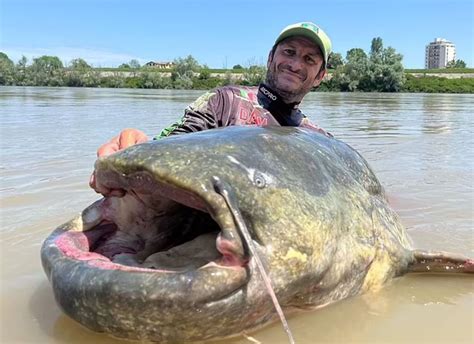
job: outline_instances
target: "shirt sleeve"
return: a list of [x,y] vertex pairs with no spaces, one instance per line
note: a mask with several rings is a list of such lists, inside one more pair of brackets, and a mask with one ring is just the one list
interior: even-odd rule
[[218,119],[216,113],[216,108],[218,104],[218,96],[216,91],[209,91],[198,98],[185,109],[185,114],[181,119],[162,130],[158,135],[153,138],[156,140],[169,136],[200,131],[215,128],[218,126]]

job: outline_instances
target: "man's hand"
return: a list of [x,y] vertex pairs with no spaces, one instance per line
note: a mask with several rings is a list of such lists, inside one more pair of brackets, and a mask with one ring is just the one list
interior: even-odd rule
[[97,157],[107,156],[133,145],[146,142],[149,140],[145,133],[137,129],[123,129],[121,133],[113,138],[108,142],[99,147],[97,153]]
[[[148,136],[143,132],[137,129],[123,129],[120,134],[114,137],[108,142],[100,146],[97,152],[97,157],[102,157],[107,156],[131,146],[136,144],[148,142]],[[97,186],[95,178],[95,171],[91,176],[89,184],[97,193],[101,193],[105,196],[116,196],[120,197],[124,195],[124,190],[118,189],[109,189],[102,186]]]

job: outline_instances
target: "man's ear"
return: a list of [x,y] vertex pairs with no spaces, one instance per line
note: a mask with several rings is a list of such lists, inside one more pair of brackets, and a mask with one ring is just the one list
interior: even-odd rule
[[321,68],[321,69],[318,74],[317,74],[313,83],[313,87],[315,87],[319,86],[322,81],[323,80],[326,73],[326,68],[322,67]]

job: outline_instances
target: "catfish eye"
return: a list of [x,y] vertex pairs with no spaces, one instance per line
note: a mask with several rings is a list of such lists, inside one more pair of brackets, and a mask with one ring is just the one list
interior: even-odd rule
[[265,188],[267,183],[266,184],[266,180],[263,174],[258,172],[255,172],[254,176],[254,180],[253,181],[254,185],[258,187],[259,188]]

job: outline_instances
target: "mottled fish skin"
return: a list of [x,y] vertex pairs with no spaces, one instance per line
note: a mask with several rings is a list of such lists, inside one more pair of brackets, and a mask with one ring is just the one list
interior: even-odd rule
[[168,273],[146,269],[136,270],[125,267],[114,268],[65,255],[58,246],[58,238],[66,232],[86,230],[96,224],[101,210],[88,209],[86,222],[79,217],[57,229],[45,242],[42,249],[43,266],[52,284],[56,300],[66,314],[92,330],[110,333],[119,337],[165,342],[201,341],[232,336],[264,325],[276,319],[276,314],[252,259],[241,242],[234,221],[221,196],[213,190],[212,177],[218,177],[232,187],[241,212],[268,273],[279,301],[285,311],[320,307],[356,294],[380,288],[384,283],[406,272],[414,260],[409,239],[397,215],[389,206],[379,182],[367,163],[355,150],[341,141],[302,128],[285,128],[229,127],[168,138],[134,146],[108,157],[99,159],[96,164],[97,181],[110,188],[121,188],[141,194],[152,194],[157,186],[170,194],[177,189],[181,190],[175,201],[209,212],[221,229],[222,238],[236,245],[230,246],[232,256],[249,262],[242,268],[226,267],[216,264],[184,273]]

